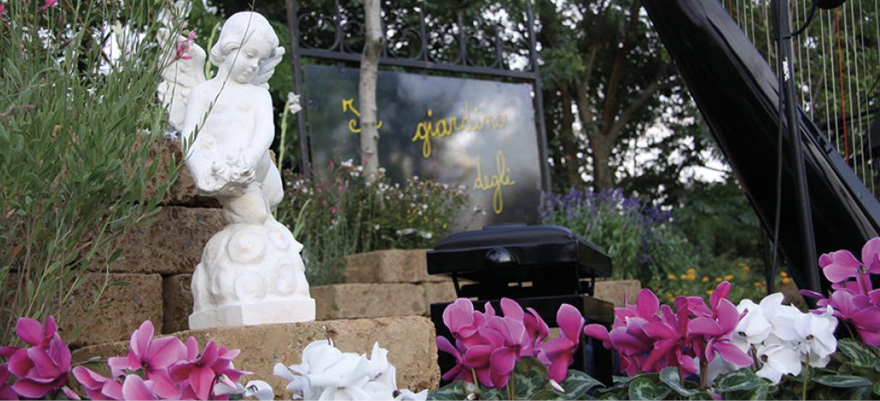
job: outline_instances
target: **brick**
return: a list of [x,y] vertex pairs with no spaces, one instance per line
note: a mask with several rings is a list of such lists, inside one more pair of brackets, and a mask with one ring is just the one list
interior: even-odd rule
[[603,300],[610,302],[616,307],[620,307],[624,306],[624,294],[633,304],[638,292],[642,289],[639,280],[620,280],[618,281],[597,281],[595,284],[594,297]]
[[180,274],[164,277],[163,280],[164,320],[163,327],[163,333],[172,333],[189,329],[188,324],[188,318],[193,310],[193,299],[191,290],[192,274]]
[[403,283],[436,282],[448,280],[446,276],[436,276],[427,274],[426,250],[383,250],[351,255],[345,258],[345,274],[347,283]]
[[[397,386],[415,391],[426,389],[436,389],[441,375],[437,363],[434,326],[428,318],[417,316],[399,317],[350,320],[340,320],[208,329],[179,332],[174,335],[183,340],[193,335],[202,347],[211,340],[225,347],[241,349],[241,353],[234,361],[236,368],[254,372],[252,376],[242,377],[241,382],[257,379],[266,381],[274,387],[276,396],[285,399],[290,399],[290,393],[285,390],[287,383],[272,374],[274,365],[280,362],[286,366],[301,363],[302,349],[313,341],[330,338],[341,351],[370,355],[374,341],[387,350],[389,362],[397,368]],[[107,357],[127,355],[128,342],[117,342],[78,349],[73,352],[73,362],[85,361],[93,356]],[[94,365],[88,366],[106,375],[106,364],[100,368]],[[137,326],[130,326],[133,331]]]
[[427,307],[424,289],[417,284],[334,284],[336,285],[317,286],[310,289],[311,297],[316,300],[317,310],[317,320],[346,319],[352,319],[397,316],[420,315],[427,315]]
[[[204,246],[213,235],[222,230],[225,225],[221,209],[201,208],[188,208],[176,206],[169,206],[163,208],[155,217],[154,223],[145,227],[135,227],[114,242],[122,251],[122,257],[111,264],[110,271],[121,273],[159,273],[165,275],[192,273],[201,259]],[[95,263],[95,268],[103,268],[104,263]]]
[[105,275],[98,273],[92,273],[87,276],[85,283],[75,291],[59,319],[59,331],[65,340],[70,340],[76,325],[79,331],[70,343],[71,348],[129,339],[133,331],[145,320],[151,320],[157,332],[161,332],[163,323],[162,278],[157,274],[109,274],[108,283],[97,305],[90,310],[94,293],[104,282]]
[[430,309],[430,305],[434,303],[439,303],[452,302],[457,298],[454,285],[452,281],[448,280],[449,281],[421,283],[418,285],[423,288],[425,292],[426,300],[428,306],[428,310],[425,315],[429,315]]

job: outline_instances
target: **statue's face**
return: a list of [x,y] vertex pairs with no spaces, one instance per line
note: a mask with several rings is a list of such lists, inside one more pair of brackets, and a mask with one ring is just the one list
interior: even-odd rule
[[233,63],[230,69],[230,78],[239,83],[249,83],[259,69],[259,62],[264,59],[269,57],[273,49],[271,42],[267,40],[263,40],[262,36],[258,34],[251,34],[242,46],[227,56],[225,61],[229,63]]

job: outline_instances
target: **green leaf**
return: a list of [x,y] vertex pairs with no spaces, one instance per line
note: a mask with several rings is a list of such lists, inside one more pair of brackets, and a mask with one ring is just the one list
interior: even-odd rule
[[511,380],[515,383],[515,397],[519,399],[530,399],[532,395],[541,390],[547,380],[547,367],[537,359],[533,357],[526,357],[516,363]]
[[880,371],[880,359],[869,347],[864,344],[851,339],[843,339],[838,342],[838,348],[843,354],[849,358],[849,364],[859,367],[866,368],[872,368],[875,370]]
[[461,400],[466,399],[467,395],[464,390],[463,381],[459,380],[433,391],[429,391],[427,399],[430,400]]
[[874,384],[873,389],[874,394],[879,395],[880,395],[880,382],[878,382]]
[[716,382],[715,391],[720,393],[724,392],[739,391],[744,391],[751,390],[767,383],[763,379],[757,376],[748,368],[744,368],[723,376]]
[[691,390],[682,386],[678,367],[667,367],[661,370],[659,377],[662,382],[666,384],[672,389],[684,397],[690,397],[697,393],[697,390]]
[[729,393],[725,395],[725,398],[731,399],[744,400],[767,400],[770,388],[770,385],[765,382],[760,384],[753,388],[748,390],[734,391]]
[[814,377],[812,380],[817,383],[830,387],[841,388],[868,387],[872,386],[872,382],[865,378],[859,376],[847,375],[825,375]]
[[632,380],[630,383],[628,394],[631,400],[662,400],[672,391],[669,387],[648,377],[643,377]]
[[552,390],[546,389],[539,391],[532,395],[532,400],[565,400],[564,395]]
[[603,383],[583,372],[575,370],[569,370],[566,379],[559,385],[565,390],[564,399],[573,400],[580,399],[595,387],[604,387]]
[[692,395],[693,396],[688,397],[688,400],[712,400],[714,401],[714,396],[713,398],[712,394],[707,391],[703,390],[701,390]]

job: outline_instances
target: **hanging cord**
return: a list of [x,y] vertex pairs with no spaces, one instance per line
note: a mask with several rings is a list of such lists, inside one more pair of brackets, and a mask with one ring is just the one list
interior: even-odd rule
[[850,166],[850,161],[848,139],[846,121],[846,109],[845,92],[843,73],[843,66],[842,49],[840,39],[840,19],[839,10],[835,8],[836,28],[837,32],[838,62],[841,91],[842,114],[843,118],[843,128],[845,151],[845,162]]

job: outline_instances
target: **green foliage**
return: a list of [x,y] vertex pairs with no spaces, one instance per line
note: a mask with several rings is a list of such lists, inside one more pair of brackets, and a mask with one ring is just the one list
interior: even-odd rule
[[344,257],[352,254],[383,249],[411,249],[432,248],[435,242],[449,234],[453,223],[468,205],[467,195],[459,189],[413,178],[402,185],[392,184],[388,178],[381,176],[371,185],[362,173],[362,166],[343,164],[330,168],[326,178],[306,178],[287,172],[285,176],[286,201],[278,206],[277,217],[280,222],[289,226],[297,239],[303,243],[307,277],[312,286],[340,282],[343,278]]
[[547,367],[533,357],[526,357],[517,363],[508,385],[502,389],[488,388],[459,380],[433,391],[429,392],[428,400],[466,400],[470,399],[483,400],[566,400],[593,399],[588,394],[589,390],[603,385],[599,381],[582,372],[574,370],[569,370],[566,379],[557,385],[562,388],[563,392],[557,391],[547,378]]
[[[136,32],[153,39],[157,31],[155,3],[151,1],[116,2],[62,1],[40,13],[37,2],[9,2],[0,20],[0,94],[0,210],[0,325],[0,343],[12,344],[16,318],[24,316],[42,320],[51,313],[63,323],[74,290],[85,295],[74,302],[95,305],[108,280],[87,280],[89,269],[100,271],[120,256],[111,245],[113,240],[134,225],[148,223],[172,178],[155,188],[159,161],[150,155],[152,136],[164,133],[164,110],[156,101],[159,49],[150,38],[139,44]],[[129,54],[114,61],[102,51],[112,35]],[[119,31],[102,28],[103,22],[118,23]],[[178,166],[174,163],[167,168],[174,174]],[[75,332],[66,334],[68,341],[75,336]]]

